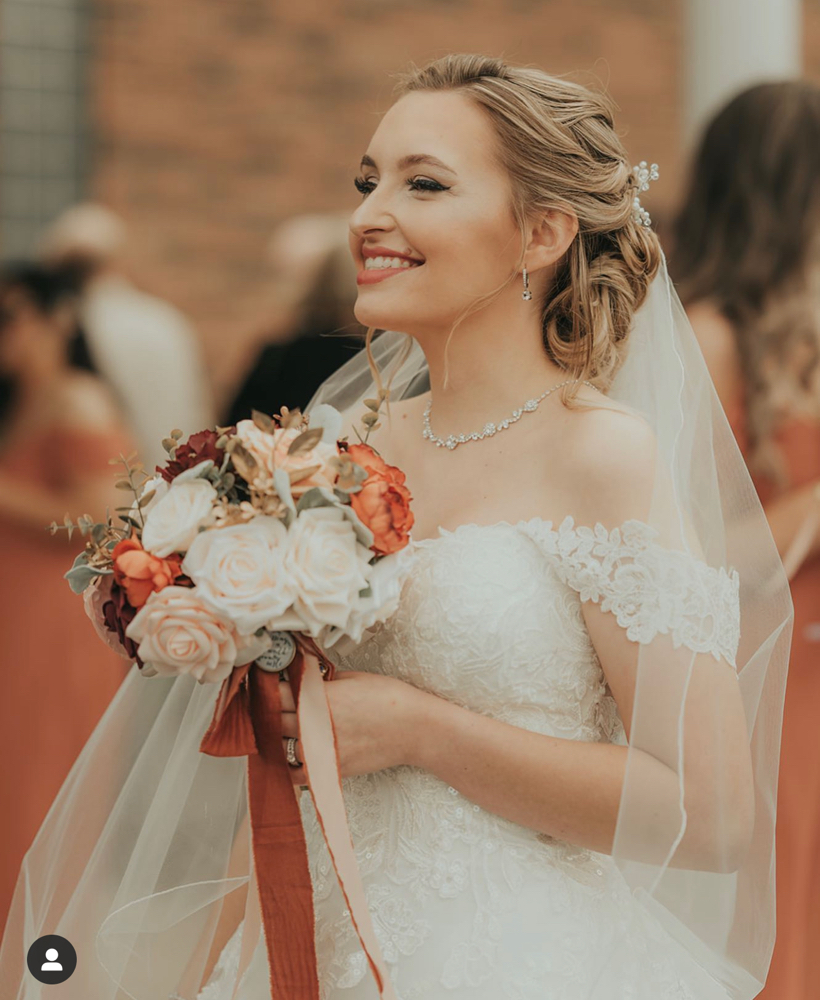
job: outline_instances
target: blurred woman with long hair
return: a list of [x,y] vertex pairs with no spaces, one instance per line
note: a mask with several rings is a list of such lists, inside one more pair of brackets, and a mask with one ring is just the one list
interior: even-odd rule
[[266,318],[265,340],[258,350],[226,409],[223,422],[230,425],[249,417],[254,408],[269,413],[278,412],[281,406],[304,409],[319,385],[361,347],[362,330],[353,313],[357,290],[354,265],[349,253],[347,216],[338,213],[323,215],[300,215],[288,219],[277,228],[268,246],[268,257],[275,271],[271,300],[276,303],[275,314]]
[[76,318],[71,288],[59,274],[36,263],[6,264],[0,272],[0,546],[5,584],[0,609],[0,665],[4,695],[0,701],[0,808],[3,818],[0,840],[0,928],[4,923],[21,861],[76,758],[127,672],[127,663],[99,641],[84,613],[82,598],[72,593],[63,576],[85,544],[78,531],[68,540],[64,529],[52,537],[47,529],[52,519],[61,523],[67,511],[75,518],[86,513],[102,521],[106,509],[127,504],[127,494],[114,488],[116,473],[108,460],[134,448],[107,389],[94,374],[72,367],[69,354]]
[[759,84],[737,95],[709,122],[695,155],[688,189],[675,222],[672,273],[770,522],[772,533],[791,580],[795,625],[787,687],[777,811],[777,938],[770,974],[762,996],[770,1000],[804,1000],[818,996],[816,944],[820,939],[820,732],[816,718],[820,702],[820,372],[820,87],[804,80]]

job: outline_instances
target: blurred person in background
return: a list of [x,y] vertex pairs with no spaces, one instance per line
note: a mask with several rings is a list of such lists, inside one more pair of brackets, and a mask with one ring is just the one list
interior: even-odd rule
[[44,265],[9,263],[0,272],[0,539],[5,583],[0,610],[0,667],[4,689],[0,705],[0,814],[0,928],[4,924],[20,863],[76,758],[126,674],[128,663],[100,642],[84,612],[83,603],[63,577],[85,542],[78,531],[68,541],[65,530],[52,535],[47,529],[53,519],[61,524],[67,511],[75,519],[85,513],[103,521],[106,509],[127,504],[126,494],[115,488],[116,470],[108,461],[135,448],[110,391],[96,376],[70,366],[67,349],[76,325],[74,297],[63,279]]
[[820,374],[820,87],[803,80],[759,84],[737,95],[708,123],[694,158],[689,185],[673,230],[672,273],[764,507],[777,545],[790,579],[795,610],[795,624],[786,695],[777,810],[777,939],[767,984],[760,996],[768,1000],[808,1000],[819,996],[816,947],[820,939],[820,727],[816,724],[820,702]]
[[123,221],[104,206],[88,203],[71,207],[55,220],[42,239],[40,251],[45,262],[60,267],[74,282],[81,295],[79,321],[84,332],[89,360],[118,397],[141,457],[149,471],[168,459],[161,443],[174,428],[180,428],[186,436],[215,424],[214,404],[198,337],[186,317],[174,306],[135,287],[123,271],[122,254],[128,235]]
[[258,350],[242,384],[227,408],[225,423],[229,425],[248,417],[254,408],[269,413],[278,412],[281,406],[304,409],[320,383],[361,348],[363,330],[352,313],[357,296],[356,273],[348,245],[348,221],[346,215],[296,215],[276,229],[269,245],[268,257],[276,272],[271,295],[277,311],[265,333],[267,341]]

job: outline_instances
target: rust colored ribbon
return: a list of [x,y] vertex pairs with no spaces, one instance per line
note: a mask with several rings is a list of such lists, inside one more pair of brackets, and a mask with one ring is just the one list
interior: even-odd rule
[[[249,801],[255,874],[269,961],[272,996],[284,1000],[319,1000],[312,891],[307,849],[297,795],[285,754],[278,672],[267,672],[253,663],[235,668],[223,684],[210,725],[201,742],[199,750],[214,756],[248,756]],[[323,680],[332,680],[336,669],[311,638],[296,633],[297,653],[288,670],[298,714],[301,752],[317,815],[353,922],[378,987],[380,998],[396,1000],[371,923],[344,810],[337,748]]]

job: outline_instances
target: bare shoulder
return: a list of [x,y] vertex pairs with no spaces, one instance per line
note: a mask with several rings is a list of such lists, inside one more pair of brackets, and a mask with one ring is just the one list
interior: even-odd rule
[[700,300],[690,304],[686,309],[686,313],[695,334],[704,351],[709,350],[717,354],[736,353],[735,335],[731,323],[720,311],[715,304],[708,300]]
[[572,499],[576,521],[589,524],[599,522],[614,527],[629,518],[645,519],[655,483],[657,452],[657,440],[653,429],[642,415],[628,409],[612,409],[602,406],[572,411],[572,418],[567,421],[563,465],[567,489]]
[[113,393],[103,381],[94,374],[78,370],[66,379],[59,392],[59,402],[61,407],[63,423],[78,428],[85,428],[97,430],[108,429],[120,424],[122,418]]
[[703,300],[690,304],[686,312],[714,383],[722,400],[730,393],[736,390],[742,375],[736,334],[729,320],[710,301]]

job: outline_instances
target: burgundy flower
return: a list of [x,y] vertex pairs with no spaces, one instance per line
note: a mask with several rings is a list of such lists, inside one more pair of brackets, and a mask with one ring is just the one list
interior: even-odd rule
[[117,635],[118,639],[129,657],[137,662],[138,666],[142,669],[143,663],[137,654],[138,644],[124,633],[126,629],[138,612],[128,603],[126,591],[118,584],[112,581],[110,599],[103,604],[102,610],[106,628]]
[[187,442],[177,446],[174,459],[169,461],[164,467],[157,466],[156,470],[169,484],[182,472],[197,465],[205,460],[212,459],[218,468],[224,459],[224,450],[215,446],[219,436],[214,430],[205,430],[190,436]]

